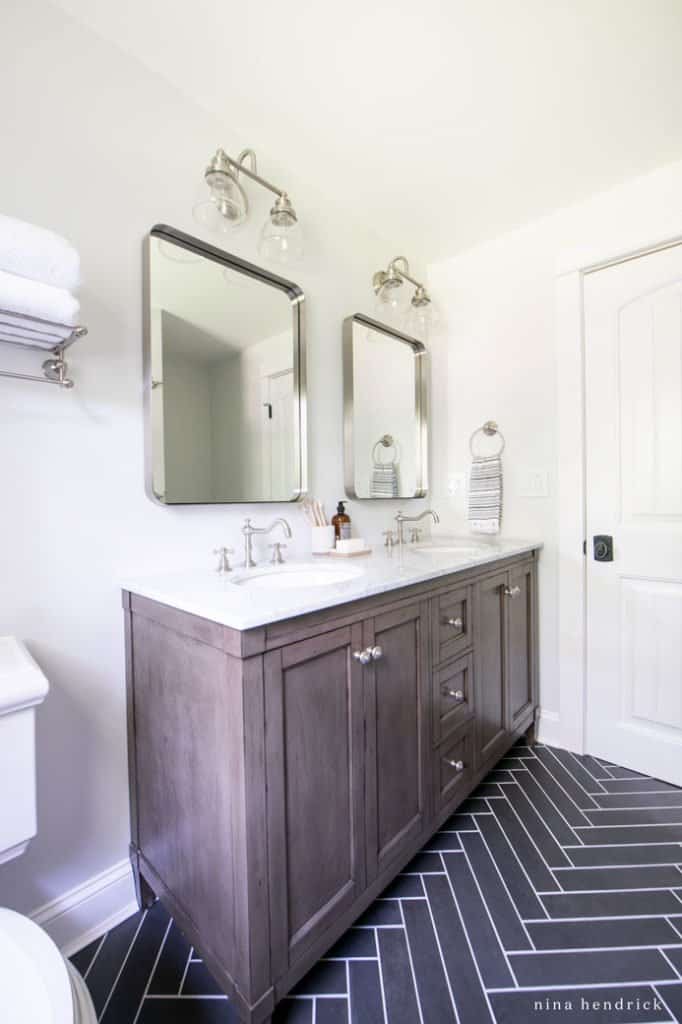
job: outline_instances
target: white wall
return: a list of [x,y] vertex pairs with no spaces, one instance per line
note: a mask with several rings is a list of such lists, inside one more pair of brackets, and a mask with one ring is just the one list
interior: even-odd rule
[[[38,718],[39,834],[24,857],[0,869],[0,902],[27,912],[125,859],[129,840],[122,619],[118,581],[125,573],[213,565],[212,549],[222,543],[239,546],[238,526],[248,513],[261,522],[283,512],[296,528],[290,555],[305,544],[307,530],[296,506],[159,508],[145,498],[143,480],[141,239],[155,222],[166,222],[196,234],[190,206],[201,191],[204,166],[219,144],[236,153],[245,145],[256,146],[263,172],[289,186],[307,234],[307,262],[293,277],[306,291],[312,486],[330,511],[342,495],[341,325],[345,315],[372,309],[371,277],[400,247],[373,237],[348,209],[339,208],[263,152],[258,138],[235,137],[158,78],[41,0],[28,0],[2,9],[0,83],[4,94],[0,210],[62,232],[80,249],[83,263],[82,319],[90,331],[70,359],[77,387],[70,394],[44,385],[0,380],[0,631],[24,638],[51,680],[51,692]],[[239,255],[256,262],[256,237],[271,202],[268,194],[252,189],[253,222],[223,243]],[[396,507],[350,504],[357,528],[376,536]],[[15,351],[0,352],[2,366],[38,367],[40,355]]]
[[[447,393],[441,395],[437,414],[447,422],[447,453],[443,453],[440,480],[467,469],[469,434],[487,418],[497,419],[504,434],[505,502],[503,533],[508,536],[539,537],[545,544],[540,567],[541,702],[552,737],[561,740],[561,723],[553,720],[560,707],[557,670],[558,630],[558,458],[557,395],[561,382],[556,373],[555,298],[557,275],[682,234],[682,162],[619,187],[430,267],[428,280],[444,311],[447,327]],[[529,474],[536,472],[549,474],[549,498],[525,497]],[[457,522],[464,526],[465,502],[463,494],[453,499],[443,496]]]

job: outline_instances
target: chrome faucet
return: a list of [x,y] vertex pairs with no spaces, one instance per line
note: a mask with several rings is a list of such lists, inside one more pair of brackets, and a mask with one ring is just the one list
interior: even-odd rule
[[269,534],[279,524],[282,528],[286,538],[291,539],[292,533],[289,523],[283,518],[276,518],[268,527],[262,528],[254,527],[251,523],[251,518],[246,518],[242,531],[245,541],[245,555],[244,566],[247,568],[253,568],[257,564],[253,557],[252,539],[254,534]]
[[417,516],[406,516],[401,510],[396,514],[395,519],[397,526],[398,544],[401,550],[405,542],[404,533],[404,523],[415,523],[420,521],[429,515],[435,524],[438,524],[440,520],[438,514],[433,510],[427,509]]

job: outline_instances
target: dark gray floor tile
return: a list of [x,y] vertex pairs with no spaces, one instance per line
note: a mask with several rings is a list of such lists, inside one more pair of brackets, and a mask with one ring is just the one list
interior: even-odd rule
[[424,898],[424,891],[419,876],[411,875],[399,875],[381,894],[379,899],[423,898]]
[[93,961],[96,954],[101,944],[102,940],[101,938],[94,941],[70,957],[71,961],[82,976],[86,974]]
[[669,808],[665,807],[649,806],[637,809],[602,809],[586,812],[591,824],[599,826],[626,825],[674,824],[682,825],[682,806]]
[[377,957],[377,952],[375,938],[373,930],[362,928],[351,928],[344,935],[325,955],[325,959],[368,957]]
[[589,824],[588,820],[579,808],[557,782],[551,773],[545,768],[544,764],[537,760],[528,762],[528,769],[531,775],[538,783],[567,821],[572,827]]
[[656,989],[657,994],[665,1004],[671,1015],[673,1020],[678,1022],[682,1021],[682,983],[679,984],[663,985]]
[[465,800],[460,807],[460,811],[464,814],[470,814],[491,813],[490,808],[486,801],[483,798],[473,797],[472,798]]
[[647,891],[551,894],[541,898],[551,918],[570,918],[648,916],[667,915],[679,911],[680,904],[671,891]]
[[512,773],[513,772],[495,769],[486,776],[486,782],[499,784],[510,783],[514,781],[514,777]]
[[[455,1014],[439,951],[427,902],[406,901],[403,905],[407,936],[412,959],[421,1009],[424,1020],[432,1020],[444,1024],[455,1024]],[[453,855],[456,859],[460,855]]]
[[635,982],[651,982],[671,979],[676,976],[672,968],[659,951],[651,949],[617,949],[604,951],[545,953],[530,953],[512,954],[509,960],[520,987],[604,984]]
[[646,843],[658,843],[665,842],[678,843],[682,842],[682,824],[678,825],[600,826],[579,829],[579,837],[585,845],[612,845]]
[[220,995],[224,994],[218,983],[216,982],[203,962],[197,961],[192,961],[188,966],[182,988],[181,995]]
[[512,748],[509,755],[518,758],[534,758],[537,756],[533,750],[524,742],[517,742]]
[[142,914],[135,914],[109,932],[88,976],[87,983],[98,1016],[102,1010],[130,947],[141,920]]
[[626,890],[635,889],[667,889],[680,885],[682,877],[675,865],[655,865],[657,866],[633,867],[576,868],[557,871],[555,876],[564,891]]
[[477,835],[464,836],[463,842],[469,862],[483,894],[487,908],[494,922],[504,948],[518,950],[530,948],[530,943],[521,923],[520,918],[481,836]]
[[[381,962],[381,967],[388,1018],[391,1024],[415,1024],[419,1019],[416,995],[409,960],[407,943],[404,931],[396,929],[387,929],[377,932]],[[430,876],[437,879],[439,876]]]
[[442,873],[443,869],[442,861],[437,853],[427,852],[422,851],[408,863],[403,870],[403,874]]
[[[506,837],[517,856],[533,886],[538,890],[553,890],[559,887],[537,848],[507,801],[494,801],[495,818],[501,827]],[[561,863],[570,864],[569,860],[562,855]],[[485,817],[478,820],[484,822]]]
[[[555,806],[530,771],[517,776],[517,785],[526,796],[537,813],[541,817],[559,845],[575,845],[579,843],[575,833]],[[514,793],[515,786],[504,787],[508,798]],[[586,823],[583,819],[582,824]]]
[[548,748],[538,748],[538,758],[546,769],[560,786],[568,795],[578,807],[584,810],[597,807],[594,799],[574,778]]
[[326,998],[317,1000],[315,1019],[316,1024],[348,1024],[349,1019],[348,1010],[348,1000],[337,998]]
[[571,848],[565,851],[574,865],[585,867],[607,865],[671,864],[682,863],[682,846],[675,844],[649,844],[645,845],[631,845],[584,847]]
[[[658,1001],[655,991],[650,986],[633,986],[626,989],[619,987],[584,988],[559,990],[548,988],[506,993],[493,993],[490,997],[497,1024],[528,1024],[531,1020],[546,1024],[567,1024],[574,1021],[583,1024],[640,1024],[644,1022],[670,1021],[670,1015]],[[622,1007],[618,1000],[626,1000],[627,1004]]]
[[498,785],[487,781],[480,784],[472,793],[472,797],[480,798],[497,797],[502,795],[502,788]]
[[176,995],[179,991],[185,969],[191,949],[189,944],[174,921],[167,936],[149,987],[149,994],[170,995]]
[[133,1020],[143,996],[168,927],[169,916],[158,901],[146,914],[132,946],[120,976],[114,987],[107,1007],[100,1019],[105,1024],[118,1024],[122,1021]]
[[350,999],[352,1018],[352,1024],[381,1024],[383,1020],[383,1011],[381,991],[381,985],[378,962],[354,961],[349,964],[350,994]]
[[680,946],[676,949],[667,949],[666,954],[676,969],[678,973],[682,974],[682,946]]
[[445,832],[448,831],[456,832],[461,831],[477,831],[477,826],[475,820],[471,815],[455,813],[441,826],[441,831]]
[[583,755],[580,759],[583,766],[593,779],[600,781],[606,780],[612,777],[607,769],[595,758],[588,755]]
[[434,851],[436,852],[444,850],[452,851],[461,849],[461,842],[459,837],[456,833],[450,832],[438,832],[427,844],[424,849],[427,851]]
[[338,961],[327,961],[323,960],[318,962],[292,990],[293,995],[347,995],[346,969],[345,964]]
[[489,915],[466,859],[457,855],[445,856],[444,860],[467,935],[477,961],[484,985],[489,988],[501,988],[513,985],[513,980],[500,944]]
[[498,763],[497,770],[504,771],[509,771],[511,772],[519,770],[525,770],[527,766],[525,763],[524,759],[509,756],[504,758]]
[[312,999],[304,998],[285,998],[275,1009],[272,1019],[272,1024],[312,1024],[313,1020],[313,1012],[314,1004]]
[[609,809],[629,808],[633,809],[659,807],[682,807],[682,790],[662,793],[607,793],[599,794],[595,798],[600,808]]
[[[211,998],[184,1000],[163,997],[145,999],[137,1024],[198,1024],[239,1024],[239,1018],[227,1000]],[[305,1024],[312,1021],[312,1017],[308,1017]],[[123,1019],[116,1024],[125,1024]],[[300,1024],[305,1023],[302,1018]]]
[[578,757],[571,752],[553,748],[550,752],[560,763],[582,789],[586,792],[591,794],[604,791],[601,782],[594,779],[594,778],[583,765]]
[[[549,829],[539,807],[533,806],[524,793],[518,786],[510,786],[505,788],[505,795],[546,862],[551,868],[569,866],[570,862],[563,851],[557,839]],[[498,802],[494,807],[497,813],[502,805]],[[570,833],[570,841],[575,841],[572,833]]]
[[656,946],[674,944],[680,940],[671,924],[664,918],[643,918],[591,920],[587,925],[585,921],[553,921],[529,923],[527,927],[537,949],[546,949],[604,948],[626,946]]
[[481,824],[481,833],[511,896],[519,915],[523,918],[539,918],[545,916],[542,905],[518,862],[495,817],[482,816],[480,820]]
[[357,927],[376,927],[385,926],[402,925],[402,920],[400,912],[400,907],[397,902],[381,901],[377,901],[368,908],[355,923]]
[[638,779],[618,780],[606,781],[603,784],[606,791],[612,793],[622,793],[667,792],[679,792],[678,788],[666,783],[657,780],[645,778]]

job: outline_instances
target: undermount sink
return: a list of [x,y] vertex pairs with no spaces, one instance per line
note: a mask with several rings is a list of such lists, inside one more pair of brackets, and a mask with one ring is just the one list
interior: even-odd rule
[[363,575],[363,569],[354,566],[304,564],[289,564],[278,566],[271,566],[235,577],[232,582],[236,585],[261,590],[284,590],[327,586],[351,581]]
[[472,556],[479,555],[488,549],[484,545],[479,545],[455,542],[448,543],[444,542],[439,544],[427,544],[415,546],[414,550],[420,553],[433,554],[455,554],[463,556]]

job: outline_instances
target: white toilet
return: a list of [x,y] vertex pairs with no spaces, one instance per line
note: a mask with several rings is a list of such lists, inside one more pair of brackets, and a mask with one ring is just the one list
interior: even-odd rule
[[[35,710],[49,692],[47,680],[24,646],[12,637],[0,637],[0,879],[3,863],[22,854],[37,831],[36,807]],[[84,981],[45,932],[28,918],[9,909],[0,908],[0,1019],[3,1024],[95,1024],[97,1017]]]

